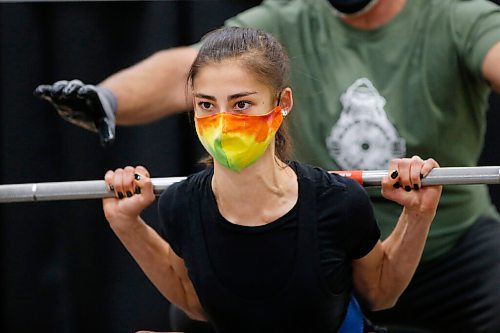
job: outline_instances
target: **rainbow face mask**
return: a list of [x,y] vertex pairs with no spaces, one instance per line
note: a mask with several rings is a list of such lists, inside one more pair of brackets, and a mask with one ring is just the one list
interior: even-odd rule
[[235,114],[223,112],[203,117],[195,116],[195,123],[198,136],[203,146],[216,161],[226,167],[234,171],[239,171],[253,163],[260,158],[267,148],[281,124],[286,113],[280,106],[276,106],[273,110],[266,114],[260,115],[253,115]]

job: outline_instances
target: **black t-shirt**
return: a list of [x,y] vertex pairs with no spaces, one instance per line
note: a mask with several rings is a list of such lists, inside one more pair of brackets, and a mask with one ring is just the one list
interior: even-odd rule
[[[200,182],[199,189],[203,201],[201,204],[207,213],[203,222],[203,232],[212,267],[220,279],[228,289],[244,297],[258,299],[279,287],[284,277],[291,273],[296,252],[297,222],[298,209],[296,205],[282,217],[266,225],[250,227],[233,224],[225,219],[219,212],[211,187],[213,168],[209,167],[197,174],[207,181]],[[351,260],[363,257],[370,251],[379,239],[380,234],[369,199],[364,189],[353,180],[329,173],[319,168],[301,165],[308,168],[316,190],[316,198],[318,242],[321,269],[332,292],[342,292],[351,289]],[[160,236],[167,240],[175,252],[182,258],[185,246],[192,246],[186,226],[189,222],[188,185],[192,177],[171,186],[161,195],[159,202],[159,211],[161,222]],[[297,172],[297,162],[290,162],[290,166]],[[302,178],[298,173],[299,190]]]

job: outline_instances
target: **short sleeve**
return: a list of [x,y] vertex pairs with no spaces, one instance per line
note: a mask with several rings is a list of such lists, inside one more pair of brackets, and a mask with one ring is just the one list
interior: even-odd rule
[[[226,20],[225,22],[225,26],[243,27],[250,27],[260,29],[277,36],[279,30],[280,14],[279,8],[284,5],[288,4],[291,0],[268,0],[259,5],[246,10],[233,17]],[[190,46],[198,50],[201,48],[202,42],[200,41]]]
[[183,230],[181,228],[181,224],[185,216],[181,213],[187,211],[182,207],[187,207],[187,202],[186,185],[185,181],[173,184],[160,196],[158,204],[159,225],[159,235],[168,242],[171,247],[178,256],[182,257]]
[[380,230],[378,226],[370,199],[364,188],[356,182],[349,180],[346,201],[346,239],[347,250],[352,259],[358,259],[363,257],[371,251],[380,238]]
[[452,30],[454,41],[457,46],[459,54],[463,61],[475,77],[483,78],[482,65],[485,57],[487,53],[496,43],[500,42],[500,7],[490,1],[482,0],[475,0],[471,1],[457,1],[453,9],[450,13],[450,25]]
[[225,25],[228,26],[249,27],[261,29],[270,33],[276,33],[278,29],[280,13],[280,8],[287,5],[290,1],[284,0],[266,0],[260,5],[249,9],[241,13],[230,19],[226,20]]

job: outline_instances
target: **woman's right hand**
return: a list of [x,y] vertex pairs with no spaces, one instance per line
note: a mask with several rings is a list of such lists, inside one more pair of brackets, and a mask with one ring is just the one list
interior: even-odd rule
[[122,169],[120,168],[113,171],[108,171],[105,175],[105,181],[107,185],[115,194],[115,198],[107,198],[103,199],[103,207],[106,218],[109,222],[112,228],[126,228],[132,226],[137,221],[141,212],[155,201],[155,197],[151,180],[147,169],[141,166],[134,167],[128,166]]

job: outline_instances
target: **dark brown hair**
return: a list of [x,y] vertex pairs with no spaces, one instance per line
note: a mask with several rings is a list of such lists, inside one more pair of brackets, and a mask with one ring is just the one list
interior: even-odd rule
[[[224,27],[209,33],[202,38],[202,45],[197,56],[190,69],[187,82],[193,86],[193,82],[200,69],[207,65],[221,62],[225,60],[232,59],[236,60],[243,66],[256,76],[258,80],[272,87],[274,94],[278,97],[283,89],[288,86],[289,68],[289,58],[283,46],[271,35],[261,30],[252,28]],[[286,122],[283,122],[275,136],[275,146],[276,156],[281,160],[286,162],[289,158],[291,147],[290,140],[287,133]],[[203,162],[208,162],[205,158]]]

